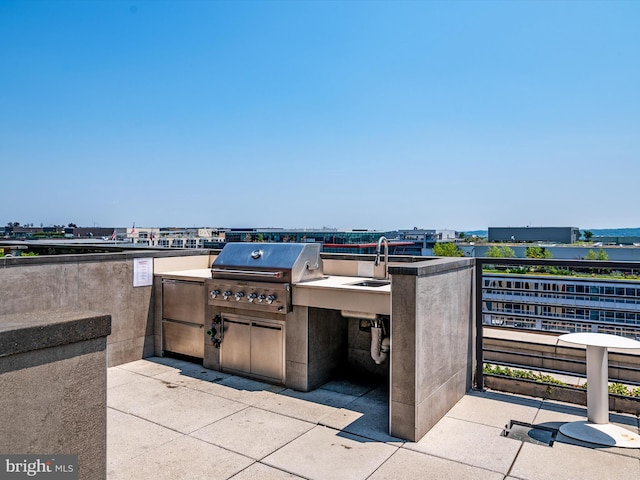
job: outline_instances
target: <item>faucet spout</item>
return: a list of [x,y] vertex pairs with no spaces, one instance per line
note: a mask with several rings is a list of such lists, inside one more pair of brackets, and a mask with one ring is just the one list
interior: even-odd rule
[[384,244],[384,269],[385,267],[384,279],[388,278],[388,250],[389,250],[387,237],[382,236],[378,239],[376,251],[376,256],[374,264],[377,267],[380,263],[380,258],[382,247],[383,242]]

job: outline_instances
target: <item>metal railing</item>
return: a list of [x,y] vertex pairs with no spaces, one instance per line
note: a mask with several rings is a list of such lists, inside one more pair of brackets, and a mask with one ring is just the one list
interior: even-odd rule
[[[589,285],[609,282],[619,288],[628,282],[634,287],[629,290],[636,295],[640,295],[640,262],[602,261],[547,259],[495,258],[480,257],[476,259],[475,283],[476,361],[475,384],[477,389],[484,389],[485,341],[485,323],[492,315],[528,318],[523,324],[529,328],[518,328],[496,325],[491,327],[527,332],[559,334],[585,330],[622,334],[640,339],[640,317],[635,314],[640,296],[631,297],[629,302],[621,302],[614,289],[612,301],[593,302],[577,305],[566,305],[560,301],[562,296],[592,297],[590,293],[562,290],[562,285],[571,284],[574,280]],[[514,283],[507,287],[503,287],[505,294],[498,299],[485,295],[485,290],[496,291],[496,286],[485,286],[485,280],[497,275],[513,275]],[[526,353],[509,352],[514,361],[502,364],[536,370],[527,366]],[[577,360],[558,358],[569,366],[572,362],[578,365],[577,369],[554,372],[573,375],[584,362]],[[505,304],[510,311],[489,310],[485,306],[486,301],[500,302],[504,310]],[[558,290],[551,291],[541,289],[541,284],[548,281],[559,284]],[[630,321],[616,322],[616,313],[628,310]],[[557,307],[559,311],[547,311],[545,315],[533,313],[542,305],[553,308]],[[597,312],[598,318],[593,314],[587,315],[583,310],[578,317],[576,312],[558,313],[575,308]],[[524,277],[529,289],[521,285],[515,290],[515,281],[522,281]],[[630,368],[621,365],[620,370],[623,374]],[[508,295],[514,291],[518,291],[519,295]],[[637,369],[631,368],[632,374],[638,373]],[[491,354],[504,353],[493,350]],[[593,297],[603,296],[594,292]],[[532,288],[537,279],[539,283]],[[517,309],[512,308],[515,303]]]

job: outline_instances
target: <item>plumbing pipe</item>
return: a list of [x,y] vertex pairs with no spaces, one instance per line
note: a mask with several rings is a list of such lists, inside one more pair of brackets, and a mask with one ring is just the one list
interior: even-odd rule
[[385,361],[390,350],[390,341],[388,337],[383,338],[383,328],[380,326],[371,326],[371,356],[376,364],[380,364]]

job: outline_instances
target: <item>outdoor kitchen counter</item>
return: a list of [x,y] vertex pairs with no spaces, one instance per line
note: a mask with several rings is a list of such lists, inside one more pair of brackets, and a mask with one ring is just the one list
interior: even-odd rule
[[211,279],[211,268],[204,268],[200,269],[186,270],[165,272],[155,275],[164,278],[179,280],[192,281],[203,282],[207,279]]
[[293,285],[293,304],[297,306],[304,306],[373,314],[391,315],[391,286],[387,285],[375,287],[354,285],[354,284],[373,279],[360,277],[334,276],[325,276],[320,279],[300,283]]
[[[391,309],[391,289],[390,285],[376,287],[358,286],[352,284],[374,279],[361,277],[327,275],[320,279],[303,282],[294,285],[292,295],[294,305],[377,314],[390,315]],[[210,268],[164,272],[156,276],[168,279],[203,282],[212,277]]]

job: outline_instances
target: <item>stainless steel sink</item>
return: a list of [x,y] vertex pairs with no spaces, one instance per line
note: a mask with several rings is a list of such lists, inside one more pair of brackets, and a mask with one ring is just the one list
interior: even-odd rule
[[380,287],[390,285],[390,281],[382,280],[366,280],[364,281],[351,284],[353,286],[374,287]]

